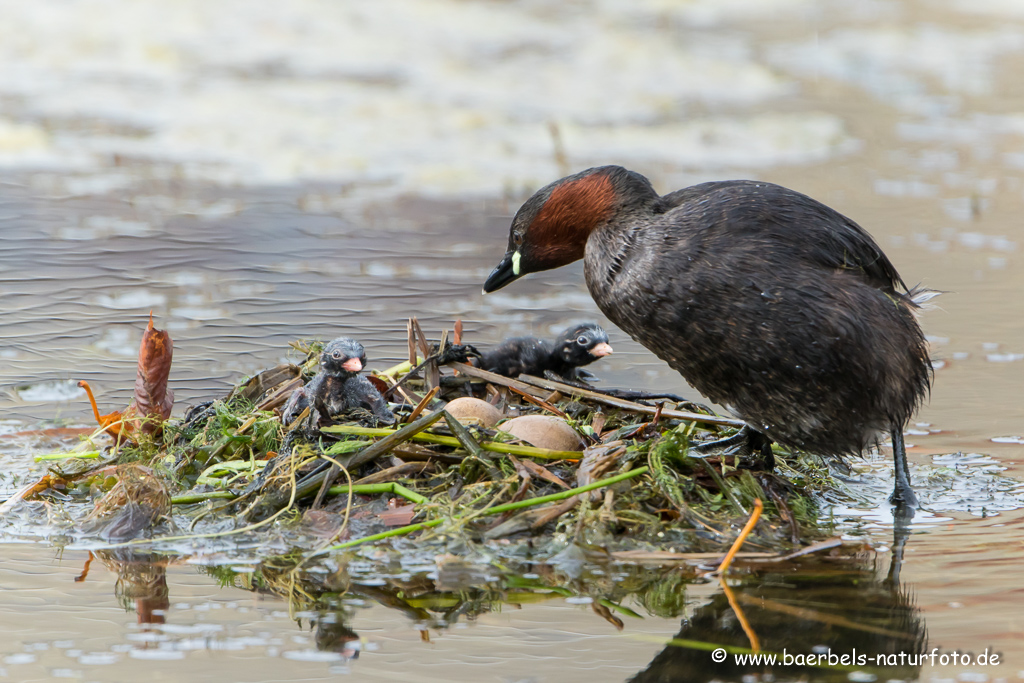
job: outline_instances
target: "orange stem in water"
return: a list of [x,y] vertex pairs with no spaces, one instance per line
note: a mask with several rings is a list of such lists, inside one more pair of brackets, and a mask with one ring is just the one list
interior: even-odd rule
[[727,570],[746,539],[752,531],[758,520],[763,510],[763,502],[759,499],[754,499],[754,510],[749,519],[730,549],[720,564],[718,571],[720,575],[724,575]]
[[89,399],[96,421],[101,428],[106,426],[101,418],[94,395],[88,382],[84,380],[78,382],[78,386],[85,390]]

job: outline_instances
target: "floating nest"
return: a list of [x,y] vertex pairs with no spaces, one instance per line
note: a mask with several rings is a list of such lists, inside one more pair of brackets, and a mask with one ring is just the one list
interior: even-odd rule
[[112,544],[252,532],[306,553],[339,551],[371,543],[442,550],[495,547],[513,555],[574,545],[605,556],[662,558],[723,551],[735,538],[756,505],[765,511],[747,542],[747,551],[786,555],[827,535],[818,518],[818,495],[833,488],[828,468],[820,459],[775,449],[775,472],[761,470],[759,460],[731,452],[694,457],[691,446],[733,434],[742,424],[697,404],[656,398],[632,400],[585,385],[531,376],[510,379],[472,366],[445,335],[432,345],[411,320],[409,361],[368,376],[395,413],[396,424],[385,425],[365,411],[311,417],[308,409],[286,426],[280,414],[290,395],[314,377],[323,345],[312,341],[292,344],[302,361],[267,369],[234,388],[228,395],[191,407],[184,416],[105,448],[88,439],[78,450],[101,456],[98,462],[75,458],[74,452],[18,497],[56,500],[68,506],[76,534]]

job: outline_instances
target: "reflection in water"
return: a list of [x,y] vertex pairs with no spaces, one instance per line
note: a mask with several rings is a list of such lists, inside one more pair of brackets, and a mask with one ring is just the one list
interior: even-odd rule
[[[895,534],[890,565],[884,577],[876,571],[874,551],[848,557],[819,559],[799,567],[773,567],[744,576],[731,589],[727,586],[683,621],[678,635],[644,670],[628,681],[632,683],[660,683],[688,681],[814,680],[819,681],[880,680],[917,680],[921,665],[872,666],[877,655],[913,655],[925,652],[927,637],[924,621],[909,592],[898,581],[908,530],[900,523]],[[739,652],[749,652],[756,638],[761,652],[792,655],[833,654],[863,655],[872,659],[866,666],[788,666],[740,663],[731,654],[717,664],[709,648],[701,650],[700,645],[735,646]],[[852,670],[860,672],[861,678],[850,678]]]
[[[136,611],[138,624],[165,624],[165,615],[170,603],[166,572],[168,558],[150,553],[143,553],[127,549],[115,549],[113,550],[99,550],[90,553],[90,562],[93,557],[98,558],[107,569],[116,574],[117,578],[114,589],[115,595],[126,611]],[[86,580],[88,572],[88,563],[84,572],[76,581]]]
[[[555,564],[532,564],[499,569],[448,555],[422,565],[413,573],[377,565],[372,571],[364,560],[349,556],[347,564],[308,565],[288,557],[265,561],[251,573],[228,566],[205,567],[205,571],[224,585],[286,600],[294,621],[313,632],[316,650],[349,660],[357,659],[365,642],[357,630],[361,611],[373,603],[404,614],[426,643],[462,621],[472,622],[486,613],[550,600],[590,605],[593,614],[627,636],[636,631],[635,620],[644,616],[678,618],[685,615],[687,585],[705,580],[693,562],[673,567],[587,564],[577,571]],[[722,664],[713,664],[710,649],[724,645],[742,653],[758,642],[761,652],[799,654],[832,653],[889,654],[924,652],[927,639],[924,623],[910,593],[899,583],[899,570],[907,531],[898,530],[888,571],[879,573],[875,552],[860,546],[834,548],[828,556],[806,556],[797,561],[748,563],[747,569],[730,575],[729,583],[684,618],[679,632],[646,668],[628,680],[637,683],[680,681],[750,681],[749,675],[772,676],[777,680],[844,681],[856,670],[864,681],[881,671],[870,665],[857,667],[778,667],[739,665],[729,656]],[[97,551],[96,556],[118,576],[115,592],[126,609],[134,609],[141,624],[162,624],[169,601],[165,572],[167,558],[125,551]],[[885,667],[885,680],[916,680],[920,666]],[[371,672],[372,659],[361,662]]]
[[318,650],[338,653],[346,659],[354,659],[359,656],[360,648],[360,637],[339,618],[337,613],[327,613],[315,620],[315,645]]

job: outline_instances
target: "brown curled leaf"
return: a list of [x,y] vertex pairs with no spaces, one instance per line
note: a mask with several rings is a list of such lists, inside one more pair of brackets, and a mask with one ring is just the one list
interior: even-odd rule
[[140,348],[134,394],[136,413],[143,418],[140,428],[147,433],[159,432],[162,428],[162,423],[169,418],[173,407],[173,393],[167,387],[173,351],[173,343],[168,332],[154,328],[151,314],[148,326],[143,335]]

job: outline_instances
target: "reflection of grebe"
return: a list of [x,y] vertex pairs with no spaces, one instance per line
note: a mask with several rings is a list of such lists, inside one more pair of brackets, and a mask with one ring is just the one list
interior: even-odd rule
[[[908,532],[904,519],[897,522],[889,570],[882,579],[875,569],[872,552],[852,564],[827,558],[772,569],[743,577],[741,584],[733,589],[738,606],[752,631],[757,634],[762,653],[812,654],[829,650],[834,653],[859,653],[873,657],[888,654],[909,656],[926,652],[927,638],[925,624],[908,591],[901,589],[898,576]],[[627,683],[653,683],[717,681],[740,682],[748,675],[770,673],[781,680],[848,681],[849,670],[793,666],[739,665],[730,654],[720,663],[714,662],[710,652],[670,644],[654,658],[648,667],[630,679]],[[725,594],[721,591],[684,621],[676,639],[750,649],[750,640]],[[917,680],[921,666],[910,662],[900,666],[885,666],[882,679]],[[871,661],[864,668],[877,672]]]

